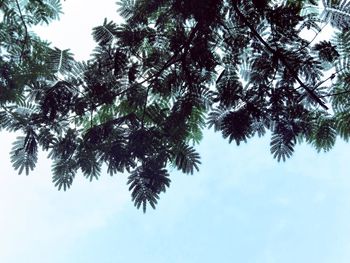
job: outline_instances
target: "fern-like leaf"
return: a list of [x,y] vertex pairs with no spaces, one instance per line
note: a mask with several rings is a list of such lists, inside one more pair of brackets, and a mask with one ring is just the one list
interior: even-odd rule
[[136,168],[131,174],[128,179],[129,189],[131,192],[132,200],[137,208],[140,208],[142,204],[143,212],[146,212],[147,204],[151,205],[154,210],[159,198],[159,194],[166,191],[166,189],[170,184],[170,179],[167,177],[169,176],[167,170],[162,167],[158,162],[154,161],[149,161]]
[[11,154],[11,161],[15,170],[18,170],[18,174],[22,174],[24,170],[27,176],[28,175],[30,170],[34,170],[37,160],[37,142],[35,138],[35,136],[33,132],[28,132],[26,136],[25,137],[23,136],[17,137],[16,141],[14,142],[12,150],[10,154]]
[[74,63],[73,54],[68,50],[70,49],[63,50],[56,48],[50,50],[49,55],[48,62],[47,64],[50,70],[55,74],[61,73],[65,73],[70,71]]
[[322,149],[325,152],[329,151],[334,146],[336,139],[337,132],[336,134],[336,132],[334,120],[331,118],[320,118],[317,122],[313,133],[312,140],[313,145],[317,150],[319,153]]
[[135,11],[135,0],[122,0],[117,2],[120,7],[119,7],[118,11],[121,16],[125,19],[127,20],[132,16]]
[[350,137],[350,112],[348,111],[342,111],[344,112],[340,112],[335,115],[336,127],[336,129],[340,136],[342,138],[346,141],[349,141]]
[[53,147],[57,142],[57,141],[56,137],[52,134],[50,129],[46,128],[42,128],[39,132],[38,137],[38,142],[40,146],[41,144],[42,149],[46,151]]
[[111,21],[108,22],[106,18],[104,19],[103,25],[93,28],[93,32],[92,34],[94,39],[98,44],[102,46],[108,44],[109,44],[114,40],[116,39],[116,34],[117,28],[115,23]]
[[231,106],[235,105],[240,101],[238,100],[242,97],[242,93],[243,87],[241,82],[239,79],[236,69],[232,67],[228,67],[223,71],[222,71],[216,82],[217,92],[216,92],[214,101],[217,102],[217,100],[221,104],[228,107]]
[[60,14],[62,13],[62,6],[60,0],[48,0],[42,1],[34,0],[30,0],[26,6],[25,7],[26,11],[30,12],[32,14],[33,18],[33,24],[40,24],[42,23],[49,24],[49,22],[55,19],[58,19]]
[[331,25],[337,28],[342,29],[349,28],[350,26],[350,2],[347,0],[341,0],[337,1],[331,0],[322,0],[324,7],[324,9],[321,15],[324,21],[330,21]]
[[72,159],[71,158],[67,160],[65,159],[61,159],[55,160],[53,166],[52,165],[53,176],[52,180],[54,184],[60,191],[63,187],[64,192],[65,191],[70,188],[73,182],[77,168],[76,162]]
[[318,53],[320,59],[324,61],[330,62],[334,62],[339,56],[339,54],[336,49],[336,47],[332,45],[330,41],[321,41],[314,46],[314,48]]
[[189,174],[193,174],[194,170],[195,170],[199,171],[200,157],[198,153],[196,152],[194,148],[185,144],[181,144],[173,148],[172,154],[173,160],[173,161],[177,168],[183,172]]
[[282,159],[285,162],[287,158],[291,157],[294,151],[295,142],[295,138],[285,134],[274,133],[272,136],[270,144],[271,148],[271,154],[272,152],[274,158],[277,158],[278,163]]
[[245,108],[236,111],[232,111],[230,112],[223,118],[222,123],[222,133],[224,138],[228,138],[230,143],[234,140],[235,140],[237,145],[239,145],[242,141],[246,142],[248,138],[252,137],[252,133],[253,131],[251,125],[252,121],[251,118]]
[[209,128],[214,127],[214,131],[220,131],[222,128],[222,124],[223,120],[230,112],[226,107],[220,106],[217,108],[212,110],[208,115],[207,121],[208,127]]
[[78,162],[77,160],[77,162],[83,173],[86,178],[87,178],[91,181],[94,179],[98,179],[100,175],[101,171],[101,163],[97,160],[96,156],[92,151],[88,151],[84,149],[82,151],[81,149],[77,155]]

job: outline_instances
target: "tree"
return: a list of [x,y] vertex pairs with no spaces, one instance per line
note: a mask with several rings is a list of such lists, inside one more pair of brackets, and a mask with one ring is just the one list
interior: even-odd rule
[[[350,45],[350,5],[349,1],[325,0],[321,2],[313,0],[288,1],[194,0],[123,0],[119,2],[119,12],[126,21],[119,25],[106,20],[92,32],[97,44],[92,60],[77,63],[68,50],[53,49],[28,33],[27,27],[41,15],[40,22],[57,17],[59,1],[32,1],[21,6],[10,1],[2,1],[0,6],[6,16],[13,16],[13,20],[4,20],[1,25],[9,35],[11,25],[15,28],[17,39],[1,37],[13,42],[16,50],[12,55],[11,46],[2,41],[1,63],[10,67],[9,72],[1,73],[2,87],[13,95],[1,98],[0,124],[2,128],[14,131],[22,131],[24,135],[15,141],[11,155],[14,168],[27,174],[33,169],[37,160],[38,146],[49,153],[52,163],[53,181],[56,186],[65,190],[70,187],[78,170],[91,180],[100,177],[102,164],[106,164],[108,174],[129,172],[128,183],[135,206],[144,210],[149,203],[154,209],[161,192],[165,192],[170,183],[167,167],[171,165],[189,175],[199,170],[200,158],[194,147],[202,139],[202,131],[208,127],[222,133],[223,137],[238,145],[254,136],[264,136],[268,130],[271,134],[271,152],[278,161],[285,160],[292,155],[297,142],[306,142],[313,145],[319,152],[332,149],[338,135],[347,141],[350,136],[350,69],[349,65]],[[328,41],[315,41],[326,24],[333,25],[335,36]],[[301,36],[304,31],[314,34],[314,38],[308,41]],[[37,11],[42,6],[56,8]],[[31,78],[24,78],[29,71]],[[10,82],[6,76],[10,76],[14,83]]]

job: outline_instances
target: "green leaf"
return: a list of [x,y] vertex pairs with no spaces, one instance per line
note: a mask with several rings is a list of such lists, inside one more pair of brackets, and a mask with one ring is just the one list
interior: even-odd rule
[[272,136],[270,144],[271,148],[271,154],[272,152],[274,158],[276,158],[278,162],[282,160],[286,161],[287,158],[291,157],[294,151],[295,142],[295,138],[291,137],[288,135],[275,133]]
[[84,149],[80,149],[77,155],[77,164],[81,169],[83,173],[83,175],[91,181],[94,179],[98,179],[101,173],[101,164],[96,157],[96,155],[94,152],[83,148]]
[[324,8],[324,9],[321,15],[322,19],[327,22],[330,22],[332,26],[333,26],[340,29],[345,29],[350,27],[350,2],[347,0],[334,1],[332,0],[324,0],[322,1]]
[[350,112],[348,111],[344,111],[342,112],[338,112],[335,116],[335,120],[336,130],[340,136],[342,138],[346,141],[349,141],[350,137]]
[[147,204],[151,205],[152,208],[155,209],[157,203],[161,192],[165,192],[167,187],[169,187],[170,183],[169,175],[166,169],[165,169],[155,160],[149,160],[138,167],[134,170],[128,178],[128,182],[127,183],[132,196],[132,200],[137,208],[140,208],[142,204],[143,212],[147,212],[146,211]]
[[335,127],[335,123],[333,119],[331,118],[319,118],[319,119],[316,123],[313,133],[313,137],[312,141],[313,145],[317,150],[319,153],[322,149],[325,153],[326,152],[333,148],[334,145],[336,141],[336,137],[337,133]]
[[74,64],[73,54],[69,51],[69,49],[62,50],[58,48],[55,48],[50,50],[47,64],[49,68],[52,72],[56,74],[61,73],[66,73],[70,71]]
[[73,182],[77,168],[76,162],[74,160],[70,158],[71,159],[56,159],[53,164],[52,166],[52,170],[53,174],[52,180],[54,184],[60,191],[63,188],[64,192],[65,191],[70,188]]
[[12,150],[10,154],[11,154],[11,161],[15,170],[18,170],[18,174],[22,174],[23,171],[25,171],[26,175],[29,175],[29,171],[34,169],[37,161],[37,142],[35,138],[35,134],[29,131],[26,136],[19,136],[13,144]]
[[200,157],[198,153],[196,152],[194,148],[185,144],[179,144],[173,148],[171,153],[173,162],[179,170],[180,170],[184,173],[191,174],[193,174],[194,170],[195,170],[199,171]]
[[235,140],[237,145],[239,145],[242,141],[246,142],[248,138],[250,138],[252,134],[253,131],[251,126],[252,122],[252,120],[247,111],[243,108],[241,109],[236,111],[232,111],[230,112],[223,118],[221,128],[222,126],[222,133],[224,138],[228,138],[230,143],[234,140]]
[[116,37],[116,32],[117,28],[115,23],[111,21],[109,21],[108,23],[107,18],[105,18],[102,26],[98,26],[94,28],[93,27],[93,32],[92,34],[94,38],[94,39],[98,44],[102,46],[104,45],[111,44],[114,39],[115,41]]

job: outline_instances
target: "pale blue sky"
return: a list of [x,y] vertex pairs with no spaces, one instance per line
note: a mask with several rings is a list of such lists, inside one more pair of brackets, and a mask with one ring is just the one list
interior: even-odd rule
[[[269,153],[269,137],[261,139],[255,138],[238,147],[222,139],[220,134],[208,132],[199,148],[202,158],[201,171],[192,176],[187,176],[175,171],[171,172],[172,185],[167,193],[163,194],[156,210],[149,209],[145,215],[134,207],[127,189],[125,175],[111,177],[104,173],[99,181],[90,182],[78,175],[70,191],[58,192],[51,182],[50,163],[42,154],[37,169],[29,176],[18,176],[12,169],[8,155],[13,137],[5,132],[0,134],[1,147],[0,194],[0,263],[61,263],[94,262],[107,263],[111,262],[196,263],[218,262],[261,263],[348,263],[350,259],[350,164],[349,145],[339,141],[331,152],[318,154],[308,144],[297,147],[293,158],[284,163],[277,163]],[[66,8],[60,22],[40,32],[61,48],[71,47],[78,58],[85,58],[93,46],[90,36],[90,28],[101,23],[104,17],[116,17],[114,0],[94,1],[68,0],[63,3]]]

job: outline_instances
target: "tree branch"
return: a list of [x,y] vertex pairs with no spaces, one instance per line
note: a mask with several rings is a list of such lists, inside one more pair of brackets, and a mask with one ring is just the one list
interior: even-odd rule
[[199,29],[200,24],[198,22],[195,27],[192,30],[189,37],[185,43],[177,50],[174,53],[167,61],[162,67],[161,69],[154,74],[150,76],[144,80],[139,83],[140,84],[142,84],[152,79],[154,79],[160,76],[164,70],[165,70],[178,60],[176,60],[176,59],[180,52],[184,49],[184,54],[189,48],[189,46]]
[[[181,58],[185,57],[190,47],[190,44],[194,38],[200,27],[200,23],[198,21],[197,24],[193,28],[186,42],[177,50],[174,53],[167,61],[162,67],[161,69],[154,74],[147,78],[138,84],[142,84],[150,80],[154,80],[161,75],[163,71],[179,60],[177,57],[183,49],[183,54]],[[143,110],[141,123],[142,129],[144,126],[144,121],[145,113],[147,105],[148,97],[150,89],[150,84],[147,88],[145,101],[143,106]]]
[[327,110],[328,110],[328,108],[322,100],[308,87],[302,82],[298,76],[298,74],[289,64],[284,57],[279,51],[272,48],[260,35],[255,29],[249,22],[247,19],[239,9],[237,5],[234,2],[233,5],[234,9],[238,15],[243,21],[251,31],[254,35],[267,49],[267,50],[273,54],[278,56],[280,60],[293,77],[299,84],[300,86],[304,88],[307,93],[322,107]]

